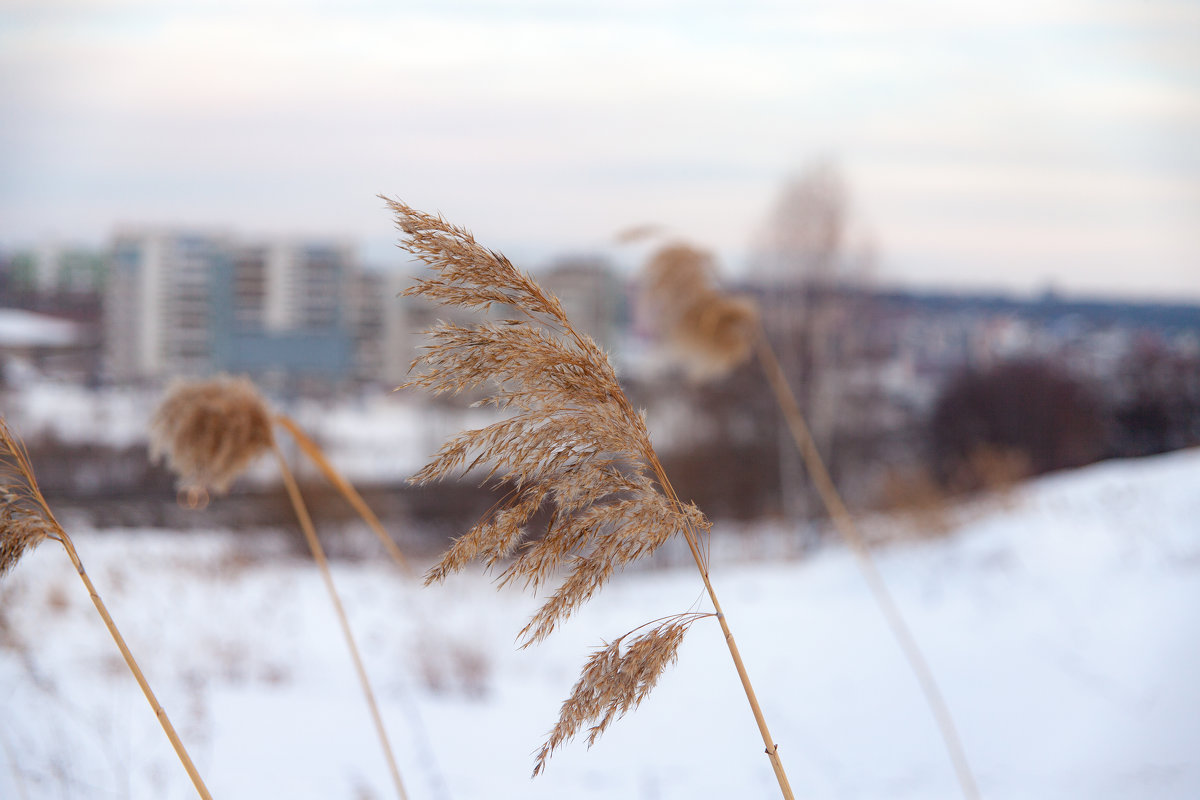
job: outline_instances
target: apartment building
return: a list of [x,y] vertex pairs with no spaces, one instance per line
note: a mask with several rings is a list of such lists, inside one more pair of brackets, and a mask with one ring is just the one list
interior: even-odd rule
[[221,231],[125,230],[115,236],[111,253],[112,267],[105,300],[104,363],[107,377],[118,382],[156,381],[177,376],[196,376],[228,371],[270,378],[302,377],[334,382],[347,378],[354,368],[354,341],[347,313],[346,288],[356,270],[352,247],[338,242],[283,240],[264,241],[240,239]]
[[171,376],[206,374],[213,369],[213,317],[216,289],[214,282],[230,256],[232,243],[228,235],[217,232],[165,230],[124,230],[114,237],[104,313],[104,371],[110,379],[120,382],[136,382]]

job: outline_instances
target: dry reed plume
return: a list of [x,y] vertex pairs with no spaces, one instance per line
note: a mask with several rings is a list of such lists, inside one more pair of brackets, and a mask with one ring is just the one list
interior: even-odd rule
[[169,388],[150,423],[151,459],[166,458],[169,467],[179,476],[184,489],[226,492],[233,481],[260,455],[274,446],[270,414],[252,382],[245,378],[221,376],[207,381],[176,381]]
[[116,626],[87,573],[71,538],[54,517],[38,485],[27,451],[4,419],[0,417],[0,577],[14,567],[23,554],[47,539],[59,542],[66,552],[124,660],[154,712],[199,795],[210,800],[211,796],[183,744]]
[[650,259],[644,271],[643,279],[646,295],[653,304],[658,327],[681,362],[694,379],[711,379],[725,374],[748,358],[753,350],[758,318],[757,306],[748,298],[727,295],[715,287],[715,263],[709,254],[684,244],[673,244],[662,248]]
[[[792,797],[781,763],[709,578],[702,542],[711,525],[694,505],[682,503],[674,492],[651,445],[645,419],[628,401],[604,352],[572,326],[558,300],[499,253],[479,245],[467,230],[383,196],[403,235],[399,245],[432,269],[432,276],[420,279],[404,293],[441,304],[483,311],[495,306],[511,309],[520,317],[466,326],[442,323],[429,330],[430,343],[412,365],[414,376],[407,384],[440,395],[486,388],[491,393],[480,402],[513,412],[511,417],[481,429],[463,432],[449,440],[411,481],[424,484],[480,467],[495,484],[510,487],[489,513],[451,546],[425,580],[436,583],[474,559],[502,569],[500,583],[517,582],[534,589],[565,569],[565,577],[521,632],[524,647],[542,640],[601,588],[618,569],[651,553],[677,533],[686,539],[712,602],[784,796]],[[672,659],[684,632],[700,615],[679,616],[622,646],[623,636],[592,657],[535,762],[534,776],[542,772],[551,753],[587,724],[592,742],[617,717],[639,704]],[[553,513],[540,538],[528,538],[531,518],[545,504]]]
[[678,649],[691,623],[708,614],[683,614],[655,624],[646,632],[634,637],[632,631],[597,649],[585,664],[571,694],[561,707],[560,718],[537,756],[539,770],[557,748],[574,737],[584,725],[591,723],[587,740],[590,747],[611,723],[639,705],[654,687],[663,671],[677,660]]
[[[977,799],[979,793],[955,725],[931,670],[877,569],[866,542],[835,487],[793,393],[763,329],[756,307],[750,299],[726,296],[715,285],[715,262],[708,253],[685,245],[671,245],[660,250],[646,266],[643,283],[646,300],[655,307],[663,335],[684,355],[685,365],[694,376],[717,377],[746,360],[752,352],[756,353],[809,473],[837,530],[854,554],[860,570],[916,678],[937,723],[964,796]],[[695,321],[708,319],[715,321],[703,326]]]
[[286,489],[312,555],[320,571],[344,637],[399,798],[407,796],[375,696],[321,544],[298,485],[273,434],[272,421],[286,428],[304,451],[390,547],[389,551],[403,568],[408,566],[378,520],[352,486],[336,472],[317,446],[289,417],[273,415],[250,379],[220,376],[208,380],[176,382],[169,390],[151,422],[151,452],[166,459],[187,490],[222,493],[260,455],[269,449],[275,453]]

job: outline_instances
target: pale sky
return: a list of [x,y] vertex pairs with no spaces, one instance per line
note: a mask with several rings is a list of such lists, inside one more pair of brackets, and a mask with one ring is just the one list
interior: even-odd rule
[[0,246],[14,247],[51,239],[102,244],[118,224],[173,224],[229,228],[246,233],[330,235],[352,239],[375,262],[400,263],[391,224],[375,194],[390,193],[421,209],[437,210],[533,269],[555,254],[603,250],[619,229],[652,222],[724,254],[729,271],[739,270],[785,179],[818,157],[836,160],[849,184],[857,230],[874,242],[881,282],[1030,291],[1052,286],[1071,294],[1123,294],[1200,301],[1200,3],[1157,0],[1070,2],[1062,0],[855,2],[625,0],[494,2],[307,2],[264,0],[197,2],[5,0],[0,12]]

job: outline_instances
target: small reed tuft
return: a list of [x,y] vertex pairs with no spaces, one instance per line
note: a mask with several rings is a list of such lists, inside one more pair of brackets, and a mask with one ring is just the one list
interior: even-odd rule
[[538,776],[555,750],[574,737],[585,725],[589,725],[587,742],[590,748],[611,723],[639,706],[656,684],[662,673],[677,660],[678,649],[691,623],[708,614],[688,614],[672,618],[625,642],[635,630],[596,650],[585,664],[569,698],[562,704],[560,718],[537,755],[533,776]]
[[23,445],[11,430],[4,419],[0,417],[0,578],[12,569],[24,554],[48,538],[59,538],[61,531],[39,490],[27,452]]
[[255,459],[273,446],[272,418],[264,400],[250,379],[223,375],[207,380],[179,380],[172,384],[150,423],[151,459],[165,458],[185,489],[226,492],[231,484]]
[[715,285],[716,268],[712,255],[685,244],[673,244],[664,247],[654,254],[646,266],[643,278],[643,295],[653,310],[658,327],[680,362],[694,379],[710,379],[722,376],[748,359],[753,350],[758,321],[757,305],[748,298],[724,294]]

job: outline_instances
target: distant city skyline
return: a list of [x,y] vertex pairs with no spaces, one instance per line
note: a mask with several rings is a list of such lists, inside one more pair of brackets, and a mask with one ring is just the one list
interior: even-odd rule
[[785,179],[820,157],[836,161],[850,186],[853,239],[873,244],[881,284],[1139,297],[1200,301],[1200,5],[1169,0],[1088,2],[1018,0],[996,8],[929,0],[912,3],[615,1],[602,4],[539,0],[501,6],[483,2],[150,2],[146,0],[10,0],[0,11],[0,98],[7,120],[0,128],[0,247],[15,248],[53,240],[102,244],[122,225],[175,225],[354,240],[369,263],[389,267],[403,262],[378,193],[392,194],[472,229],[481,240],[535,269],[556,255],[602,251],[629,260],[612,240],[621,229],[650,222],[724,255],[729,273],[740,270]]

